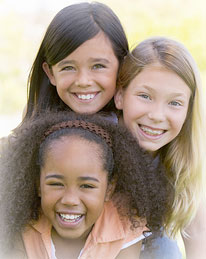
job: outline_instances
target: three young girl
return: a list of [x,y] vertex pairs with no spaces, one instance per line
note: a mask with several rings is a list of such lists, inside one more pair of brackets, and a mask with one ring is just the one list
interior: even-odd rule
[[[180,44],[168,39],[163,39],[147,41],[139,45],[133,53],[133,58],[128,54],[128,43],[124,31],[118,18],[108,7],[99,3],[82,3],[76,5],[68,6],[58,13],[49,26],[41,45],[30,74],[29,83],[29,95],[26,112],[23,123],[33,115],[37,115],[47,108],[53,110],[72,110],[79,113],[95,113],[101,111],[111,112],[115,111],[113,96],[115,92],[117,75],[125,56],[127,56],[119,77],[119,84],[120,90],[117,94],[116,101],[118,109],[123,109],[123,116],[126,124],[136,136],[139,142],[144,148],[157,154],[168,170],[168,174],[175,187],[176,191],[172,214],[167,218],[166,229],[175,234],[180,229],[184,232],[185,227],[190,223],[196,212],[200,195],[203,170],[204,136],[203,110],[201,106],[201,90],[197,68],[191,56],[185,48]],[[199,240],[205,240],[205,228],[203,222],[200,229],[190,224],[190,229],[199,229],[189,233],[192,238],[184,238],[188,258],[199,258],[199,253],[203,254],[204,247]],[[193,224],[204,221],[204,212],[200,212],[200,218],[193,220]],[[135,85],[141,85],[143,81],[143,91],[136,95]],[[134,93],[135,97],[132,107],[129,100]],[[123,104],[118,105],[118,96],[123,98]],[[150,79],[144,86],[145,79]]]
[[60,259],[69,258],[138,258],[144,233],[150,231],[154,233],[160,229],[170,208],[172,198],[173,188],[166,176],[162,166],[153,163],[153,157],[141,149],[133,137],[126,129],[106,119],[96,115],[88,116],[65,112],[51,113],[47,112],[36,119],[31,119],[16,130],[14,135],[9,136],[1,154],[0,229],[1,258],[26,258],[37,259],[56,258]]

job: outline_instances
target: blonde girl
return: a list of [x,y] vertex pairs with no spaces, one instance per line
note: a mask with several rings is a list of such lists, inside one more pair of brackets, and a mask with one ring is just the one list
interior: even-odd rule
[[126,125],[133,133],[137,138],[141,146],[157,155],[162,161],[166,167],[167,173],[175,187],[175,197],[173,205],[173,211],[168,217],[165,228],[173,237],[181,230],[185,246],[187,258],[195,259],[206,258],[205,244],[206,240],[206,212],[205,214],[206,202],[201,207],[203,184],[205,181],[204,170],[205,152],[205,117],[202,102],[203,93],[198,70],[194,60],[186,48],[180,43],[171,39],[160,37],[153,37],[142,42],[132,51],[132,55],[128,55],[121,69],[119,78],[117,95],[115,97],[116,107],[122,111],[122,117]]

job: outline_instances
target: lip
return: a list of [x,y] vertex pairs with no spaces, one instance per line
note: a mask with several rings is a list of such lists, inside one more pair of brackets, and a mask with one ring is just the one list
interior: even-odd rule
[[56,213],[61,214],[67,214],[80,215],[81,213],[81,215],[85,213],[82,212],[69,210],[61,209],[63,210],[57,210]]
[[[151,127],[143,124],[138,124],[138,128],[141,136],[142,136],[147,139],[152,140],[158,140],[168,131],[164,129]],[[144,127],[150,130],[155,132],[155,130],[157,134],[153,134],[151,133],[150,135],[150,133],[143,130],[143,126]],[[162,130],[162,133],[158,134],[158,130],[160,133]]]
[[94,91],[80,92],[74,92],[73,90],[72,94],[81,95],[94,94],[96,94],[100,92],[101,91]]
[[64,221],[60,215],[59,211],[57,214],[56,212],[56,218],[58,223],[61,228],[77,228],[81,223],[84,220],[85,216],[85,215],[81,213],[72,213],[74,212],[70,213],[72,212],[68,213],[69,212],[65,213],[61,212],[61,214],[68,214],[77,215],[81,215],[81,216],[78,220],[74,221],[69,221],[71,222],[65,221]]

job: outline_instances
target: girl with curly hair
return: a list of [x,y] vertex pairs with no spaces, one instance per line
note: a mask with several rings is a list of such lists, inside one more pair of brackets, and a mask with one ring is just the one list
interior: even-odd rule
[[4,144],[1,156],[0,202],[0,231],[1,251],[4,258],[26,258],[37,259],[56,258],[60,259],[69,258],[138,258],[140,251],[141,241],[150,230],[154,233],[159,231],[171,207],[173,188],[167,178],[163,166],[154,162],[151,155],[140,148],[136,140],[128,130],[98,115],[81,115],[65,112],[51,113],[47,112],[35,118],[28,120],[13,133]]
[[[174,185],[175,191],[175,195],[172,213],[168,215],[165,227],[168,233],[174,236],[179,231],[181,231],[185,245],[187,259],[195,259],[206,258],[206,251],[205,247],[206,237],[206,205],[204,199],[203,189],[205,184],[205,118],[202,97],[203,96],[198,69],[193,58],[185,47],[180,43],[171,39],[160,37],[152,37],[140,43],[125,60],[120,72],[118,84],[118,89],[115,99],[117,108],[121,111],[120,117],[125,125],[130,129],[139,142],[140,146],[151,152],[162,161],[166,168],[167,174]],[[160,245],[160,250],[164,248]],[[201,207],[200,202],[203,203]]]

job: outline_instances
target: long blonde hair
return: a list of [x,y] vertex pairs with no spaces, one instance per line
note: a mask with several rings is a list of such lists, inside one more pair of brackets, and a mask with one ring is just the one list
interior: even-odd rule
[[203,184],[205,181],[204,161],[206,152],[204,148],[206,144],[205,137],[205,118],[202,99],[203,94],[200,77],[197,66],[194,60],[187,49],[180,43],[172,39],[161,37],[153,37],[142,42],[126,57],[123,65],[120,70],[117,85],[117,87],[124,90],[136,76],[143,70],[145,66],[158,62],[164,67],[176,73],[187,84],[191,91],[191,95],[186,119],[182,128],[178,136],[165,146],[159,150],[159,154],[167,170],[168,175],[174,185],[175,191],[175,196],[172,211],[168,217],[165,224],[165,229],[171,236],[175,236],[179,230],[186,234],[184,230],[194,217],[199,206],[199,202],[203,192]]

